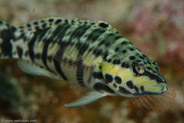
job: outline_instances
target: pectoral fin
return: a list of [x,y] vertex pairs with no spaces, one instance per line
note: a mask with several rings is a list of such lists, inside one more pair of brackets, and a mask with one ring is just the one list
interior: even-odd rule
[[26,73],[33,74],[34,75],[45,76],[56,79],[62,80],[61,77],[57,76],[56,74],[52,73],[49,71],[43,68],[41,68],[41,67],[30,62],[25,61],[21,60],[20,59],[17,63],[20,69]]
[[72,107],[79,106],[91,103],[92,102],[105,96],[107,96],[107,94],[95,91],[94,92],[90,92],[86,95],[78,99],[71,103],[63,105],[66,107]]

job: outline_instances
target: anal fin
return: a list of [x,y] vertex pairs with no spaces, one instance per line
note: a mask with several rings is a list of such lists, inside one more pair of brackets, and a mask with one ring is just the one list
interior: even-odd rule
[[49,77],[50,78],[62,80],[62,78],[60,76],[49,71],[48,70],[41,67],[40,66],[30,62],[22,60],[19,60],[17,63],[20,69],[24,72],[30,74],[36,75]]

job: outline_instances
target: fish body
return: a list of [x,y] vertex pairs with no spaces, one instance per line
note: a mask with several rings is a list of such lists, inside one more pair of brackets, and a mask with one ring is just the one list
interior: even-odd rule
[[151,60],[146,56],[128,40],[120,34],[117,30],[107,23],[102,21],[94,21],[74,19],[66,19],[58,17],[49,18],[33,21],[17,28],[3,21],[0,21],[0,58],[9,58],[18,59],[18,66],[25,72],[37,75],[47,76],[52,78],[64,80],[70,83],[76,83],[82,87],[92,89],[89,93],[72,103],[64,105],[67,106],[78,106],[86,104],[105,96],[117,96],[134,97],[156,95],[162,94],[168,91],[168,84],[161,74],[158,67],[157,63]]

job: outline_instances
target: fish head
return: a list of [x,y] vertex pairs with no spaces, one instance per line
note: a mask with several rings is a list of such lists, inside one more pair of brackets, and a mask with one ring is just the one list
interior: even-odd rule
[[106,62],[103,63],[101,68],[105,83],[117,94],[115,95],[130,97],[148,96],[155,95],[159,95],[164,93],[168,91],[168,86],[167,82],[163,77],[160,72],[159,68],[156,62],[152,61],[147,58],[145,59],[147,60],[140,60],[134,59],[136,60],[127,61],[127,63],[124,59],[124,62],[120,64],[114,64]]

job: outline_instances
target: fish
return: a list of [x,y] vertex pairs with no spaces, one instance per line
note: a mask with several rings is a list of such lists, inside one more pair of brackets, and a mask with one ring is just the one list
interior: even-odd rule
[[151,103],[154,99],[152,97],[165,94],[169,90],[167,82],[160,72],[158,64],[150,59],[145,55],[133,44],[108,23],[104,21],[95,21],[75,19],[67,19],[59,17],[51,17],[38,20],[34,20],[26,24],[16,27],[0,19],[0,59],[17,59],[17,63],[20,69],[25,72],[30,74],[48,77],[65,81],[70,84],[77,85],[83,89],[89,89],[88,93],[72,102],[64,105],[65,107],[81,106],[95,101],[103,97],[110,96],[119,96],[131,98],[138,98],[137,100],[147,107],[151,107]]

